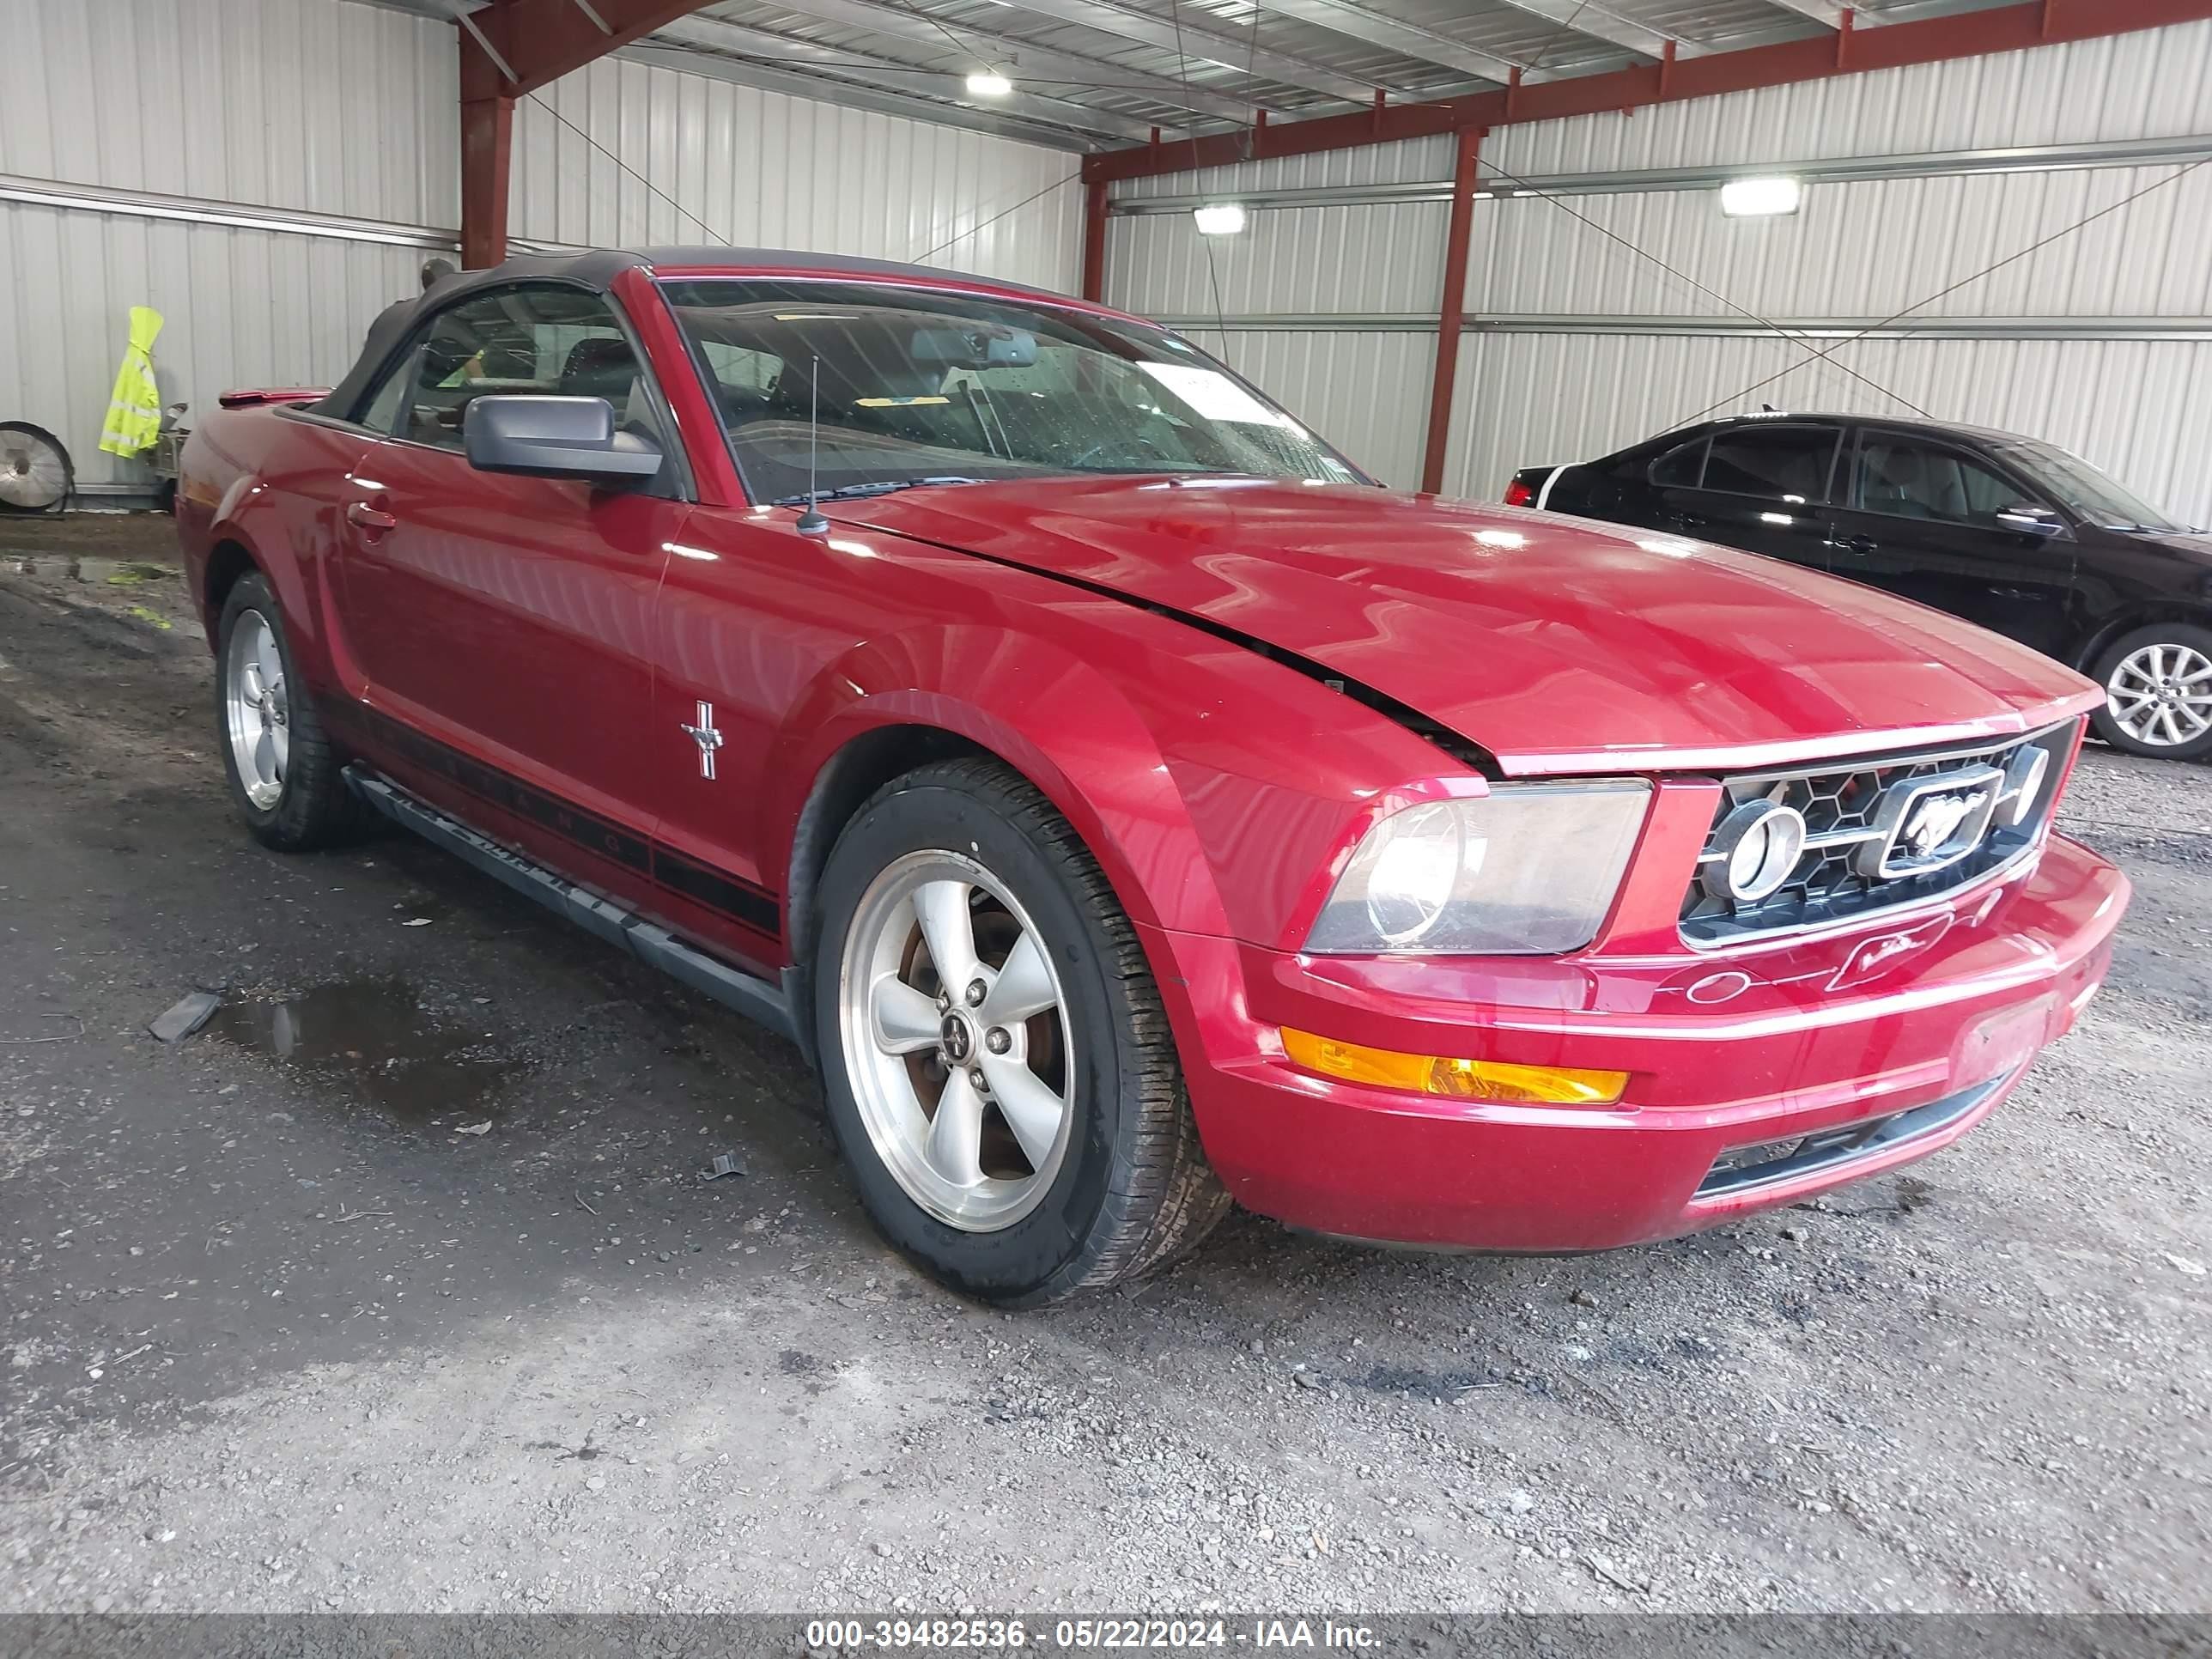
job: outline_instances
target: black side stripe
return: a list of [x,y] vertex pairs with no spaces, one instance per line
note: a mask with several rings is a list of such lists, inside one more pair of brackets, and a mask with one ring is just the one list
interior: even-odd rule
[[374,709],[356,708],[374,737],[426,769],[453,782],[498,808],[543,827],[586,851],[623,866],[700,905],[774,937],[780,930],[781,912],[777,897],[763,888],[655,844],[630,830],[452,748]]
[[763,890],[714,868],[656,845],[653,851],[653,876],[659,884],[700,904],[772,936],[779,932],[780,907],[775,898]]

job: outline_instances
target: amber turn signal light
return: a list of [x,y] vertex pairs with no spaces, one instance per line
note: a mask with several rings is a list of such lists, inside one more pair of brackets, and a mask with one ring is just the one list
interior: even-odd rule
[[1515,1103],[1603,1106],[1619,1101],[1629,1074],[1620,1071],[1531,1066],[1486,1060],[1425,1056],[1373,1048],[1322,1036],[1287,1027],[1281,1031],[1286,1054],[1295,1064],[1322,1075],[1353,1082],[1445,1097]]

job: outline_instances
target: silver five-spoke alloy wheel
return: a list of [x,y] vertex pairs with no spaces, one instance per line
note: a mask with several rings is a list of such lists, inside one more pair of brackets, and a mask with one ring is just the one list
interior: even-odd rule
[[2212,659],[2188,644],[2153,642],[2130,653],[2113,668],[2106,685],[2108,708],[2112,719],[2127,735],[2146,746],[2168,748],[2191,743],[2212,729]]
[[1065,993],[1045,940],[1006,884],[978,861],[948,850],[909,853],[885,866],[863,893],[847,933],[839,989],[839,1030],[860,1115],[877,1154],[908,1195],[934,1218],[968,1232],[993,1232],[1016,1224],[1040,1204],[1066,1158],[1073,1127],[1072,1097],[1077,1073]]
[[249,610],[239,613],[232,632],[224,669],[225,708],[228,736],[238,778],[251,804],[260,811],[273,811],[282,796],[289,756],[289,707],[282,656],[272,627],[258,611]]

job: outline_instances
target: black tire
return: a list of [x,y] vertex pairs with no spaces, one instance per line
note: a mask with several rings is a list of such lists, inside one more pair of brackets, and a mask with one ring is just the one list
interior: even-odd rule
[[[2130,657],[2151,646],[2179,647],[2212,664],[2212,630],[2187,623],[2161,623],[2133,630],[2113,642],[2097,659],[2092,675],[2107,692],[2107,702],[2092,717],[2094,732],[2112,746],[2135,755],[2179,760],[2194,759],[2212,752],[2212,727],[2186,740],[2170,743],[2148,741],[2125,730],[2114,713],[2115,678]],[[2203,690],[2212,683],[2202,683],[2197,689]]]
[[[232,797],[254,837],[274,849],[287,852],[308,851],[351,840],[363,829],[368,816],[343,779],[343,758],[329,741],[305,679],[299,674],[279,605],[264,578],[257,573],[242,576],[227,593],[218,626],[214,708],[217,742]],[[266,808],[254,805],[240,775],[230,738],[226,690],[233,636],[242,617],[256,613],[268,623],[283,659],[289,717],[289,754],[277,799]]]
[[[1194,1249],[1231,1206],[1200,1148],[1168,1021],[1134,932],[1099,867],[1071,826],[1026,780],[996,762],[963,759],[930,765],[891,782],[866,802],[844,829],[823,869],[813,1003],[830,1122],[869,1214],[889,1241],[922,1269],[959,1292],[1001,1307],[1031,1308],[1153,1271]],[[1079,1073],[1067,1094],[1076,1110],[1063,1158],[1042,1199],[1029,1214],[995,1232],[966,1231],[939,1219],[909,1196],[872,1142],[854,1091],[841,1030],[839,988],[848,933],[866,889],[894,861],[915,852],[956,849],[970,854],[1011,890],[1047,942],[1062,986]]]

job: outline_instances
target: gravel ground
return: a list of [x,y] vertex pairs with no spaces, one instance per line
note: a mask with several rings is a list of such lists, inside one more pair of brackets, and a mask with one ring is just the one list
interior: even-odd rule
[[[2206,1091],[2212,1072],[2212,774],[2091,752],[2069,798],[2069,827],[2124,864],[2139,886],[2107,991],[1988,1127],[1912,1171],[1698,1238],[1592,1259],[1400,1255],[1319,1242],[1241,1215],[1170,1276],[1041,1316],[981,1312],[919,1279],[877,1242],[837,1170],[795,1054],[420,845],[390,838],[343,854],[285,860],[258,850],[233,820],[213,755],[206,654],[173,576],[97,561],[169,556],[166,525],[140,519],[0,527],[0,1610],[1131,1608],[2204,1611],[2210,1607]],[[196,986],[228,1000],[216,1027],[164,1047],[144,1024]],[[724,1151],[746,1172],[700,1179]]]

